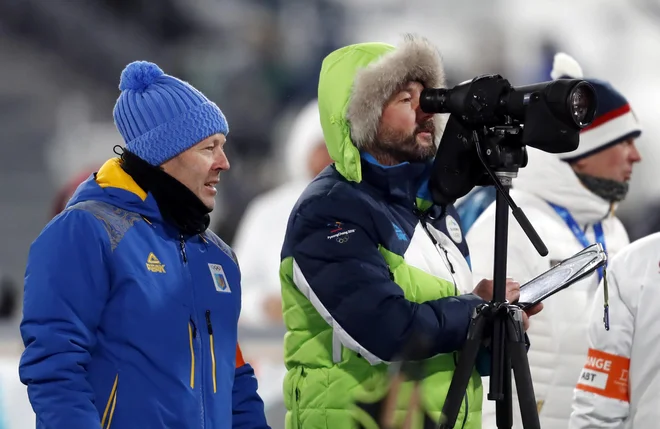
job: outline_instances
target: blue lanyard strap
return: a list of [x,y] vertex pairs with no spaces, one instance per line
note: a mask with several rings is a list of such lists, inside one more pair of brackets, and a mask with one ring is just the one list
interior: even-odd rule
[[[580,227],[567,209],[552,203],[548,203],[564,221],[571,230],[576,238],[584,248],[594,244],[589,242],[584,231]],[[601,244],[605,252],[607,253],[603,229],[600,222],[593,225],[596,242]],[[603,279],[603,267],[598,269],[598,274],[599,282]]]

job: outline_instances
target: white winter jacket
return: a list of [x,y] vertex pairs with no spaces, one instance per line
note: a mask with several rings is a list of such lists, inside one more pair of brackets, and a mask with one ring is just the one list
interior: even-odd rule
[[240,324],[261,327],[269,322],[263,311],[265,300],[273,296],[281,296],[279,274],[280,256],[288,219],[296,202],[313,177],[308,166],[308,159],[313,148],[324,140],[316,100],[315,98],[299,112],[292,125],[291,130],[283,146],[282,157],[287,176],[287,181],[275,188],[256,197],[248,206],[238,227],[232,247],[236,253],[241,268],[243,293]]
[[[258,196],[248,205],[239,225],[232,246],[237,255],[241,270],[242,298],[242,308],[239,324],[255,328],[263,328],[273,325],[264,312],[264,306],[267,299],[281,296],[281,288],[279,276],[280,256],[288,219],[296,202],[313,177],[308,165],[309,155],[316,145],[324,140],[316,100],[312,100],[298,114],[294,120],[291,129],[282,145],[281,162],[287,177],[286,182]],[[267,408],[279,403],[282,397],[282,384],[287,369],[283,366],[283,354],[268,355],[253,357],[252,361],[260,381],[258,392]]]
[[[523,210],[549,250],[547,257],[541,257],[512,216],[509,223],[507,275],[522,283],[532,279],[560,261],[573,255],[584,248],[563,219],[548,202],[566,208],[584,232],[590,244],[595,242],[594,224],[602,222],[606,248],[611,257],[629,242],[627,234],[619,220],[613,216],[610,203],[593,194],[582,185],[570,166],[553,155],[530,148],[528,166],[520,170],[518,178],[514,180],[511,196]],[[587,353],[586,341],[589,303],[593,300],[599,277],[595,274],[545,300],[543,311],[532,318],[528,333],[531,345],[528,355],[542,428],[547,429],[566,429],[571,411],[571,400],[576,379],[579,375]],[[483,278],[492,278],[494,246],[495,208],[493,203],[475,223],[467,236],[475,282]],[[483,429],[496,428],[494,402],[484,400]],[[514,391],[514,428],[522,428],[516,395]],[[488,380],[484,379],[485,397],[488,391]]]
[[660,306],[660,232],[634,242],[611,260],[607,273],[610,313],[610,330],[606,331],[602,321],[603,305],[602,282],[593,304],[588,331],[589,354],[579,378],[573,401],[573,413],[570,419],[569,429],[643,429],[660,427],[660,342],[658,336],[660,325],[658,310]]

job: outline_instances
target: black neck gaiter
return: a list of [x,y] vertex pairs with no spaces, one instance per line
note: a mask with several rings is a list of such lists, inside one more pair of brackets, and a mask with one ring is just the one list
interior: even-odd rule
[[593,193],[607,201],[612,203],[624,200],[628,192],[629,186],[628,182],[621,182],[609,179],[599,178],[591,175],[577,174],[577,176],[584,186]]
[[121,155],[123,170],[132,177],[143,190],[152,194],[157,203],[162,216],[167,221],[171,223],[182,233],[188,235],[194,235],[202,233],[208,228],[210,221],[210,211],[192,191],[160,168],[151,165],[125,149]]

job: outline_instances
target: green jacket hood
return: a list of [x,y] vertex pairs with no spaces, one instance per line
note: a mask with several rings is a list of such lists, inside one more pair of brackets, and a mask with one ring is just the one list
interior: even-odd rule
[[[324,136],[330,156],[335,162],[336,169],[349,181],[360,182],[362,177],[359,149],[375,139],[383,107],[385,103],[398,88],[407,81],[419,81],[426,87],[446,87],[444,72],[438,50],[427,40],[418,36],[406,35],[402,44],[398,47],[388,44],[375,42],[355,44],[338,49],[328,55],[323,61],[319,79],[318,96],[319,113]],[[436,130],[441,131],[443,127],[442,119],[436,114]]]
[[333,52],[323,60],[318,90],[319,108],[324,136],[329,153],[335,164],[338,171],[350,181],[361,182],[360,156],[359,151],[351,139],[350,128],[347,118],[347,111],[354,81],[357,71],[371,63],[384,54],[394,50],[394,46],[382,43],[364,43],[346,46]]

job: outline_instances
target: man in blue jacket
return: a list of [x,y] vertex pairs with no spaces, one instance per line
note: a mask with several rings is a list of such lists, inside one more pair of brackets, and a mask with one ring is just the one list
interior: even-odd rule
[[227,121],[218,107],[192,86],[165,73],[154,63],[133,62],[121,74],[120,95],[114,109],[114,120],[127,145],[121,157],[109,160],[76,191],[65,209],[46,226],[30,248],[25,279],[24,314],[20,331],[26,348],[20,363],[20,378],[27,387],[39,429],[133,428],[210,428],[267,428],[262,401],[256,393],[257,383],[252,368],[243,361],[237,338],[237,326],[241,305],[240,271],[233,251],[207,228],[220,172],[230,169],[223,149],[228,131]]

